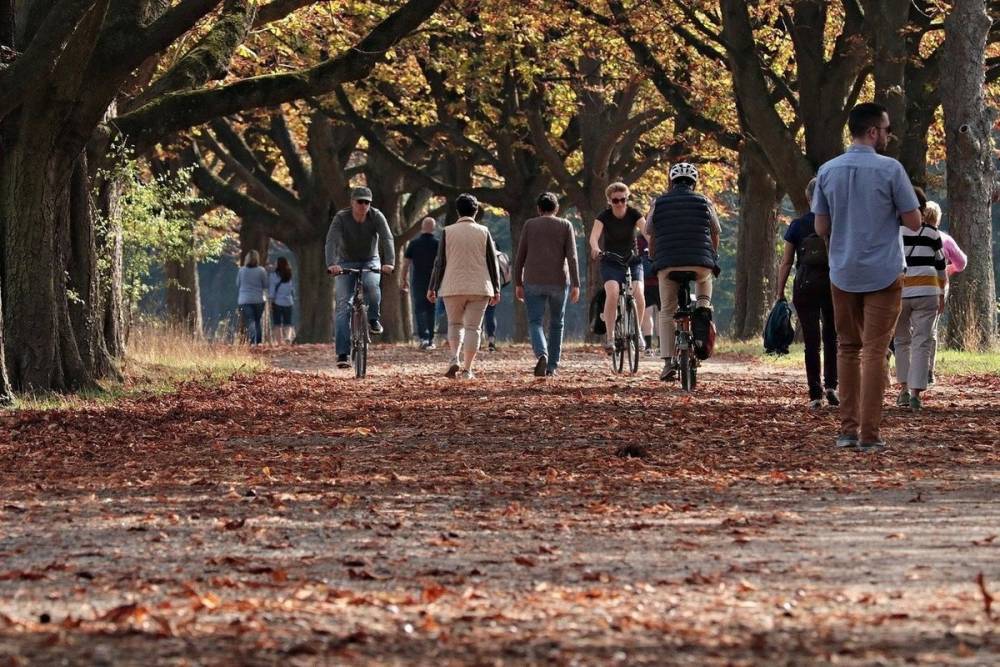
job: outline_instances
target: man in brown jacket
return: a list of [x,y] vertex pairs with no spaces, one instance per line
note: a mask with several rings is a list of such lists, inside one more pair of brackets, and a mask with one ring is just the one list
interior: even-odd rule
[[[535,376],[555,375],[560,361],[565,309],[567,298],[574,304],[579,300],[580,286],[574,226],[567,220],[558,217],[558,199],[554,194],[546,192],[539,196],[537,205],[539,216],[528,220],[522,229],[514,268],[515,297],[526,304],[529,332],[534,353],[537,359],[534,369]],[[549,308],[550,324],[548,339],[544,336],[543,323],[546,304]]]

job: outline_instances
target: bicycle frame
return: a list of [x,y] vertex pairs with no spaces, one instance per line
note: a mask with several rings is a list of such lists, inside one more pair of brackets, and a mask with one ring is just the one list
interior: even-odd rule
[[616,253],[604,252],[601,256],[619,264],[624,268],[624,280],[620,285],[615,321],[612,325],[614,329],[614,350],[612,354],[612,367],[615,372],[622,372],[625,366],[625,357],[628,357],[629,373],[634,374],[638,371],[639,357],[639,318],[636,301],[632,289],[633,283],[629,262],[636,256],[622,257]]
[[342,274],[352,274],[356,276],[352,298],[352,305],[350,323],[351,356],[357,379],[365,377],[367,372],[367,359],[368,349],[371,339],[368,323],[367,304],[365,304],[363,278],[364,273],[377,273],[379,272],[365,268],[359,269],[342,269]]

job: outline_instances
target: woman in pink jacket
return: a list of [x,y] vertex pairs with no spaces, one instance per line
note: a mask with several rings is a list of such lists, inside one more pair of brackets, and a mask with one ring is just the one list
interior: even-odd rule
[[[949,234],[939,230],[942,241],[942,248],[947,264],[946,270],[949,280],[955,274],[959,273],[965,269],[967,264],[967,256]],[[929,200],[923,213],[925,223],[935,228],[939,227],[942,215],[940,204]],[[928,384],[934,384],[934,373],[937,345],[937,336],[935,335],[931,342],[931,352],[928,376]],[[946,286],[945,293],[945,300],[947,304],[948,291]]]

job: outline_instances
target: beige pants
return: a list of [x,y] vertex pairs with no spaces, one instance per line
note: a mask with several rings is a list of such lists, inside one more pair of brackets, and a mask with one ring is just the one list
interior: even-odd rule
[[841,435],[857,435],[863,443],[879,441],[886,373],[888,344],[893,335],[901,307],[902,276],[888,287],[875,292],[857,293],[845,292],[831,285],[838,338],[838,374],[840,395]]
[[455,295],[443,297],[448,321],[448,340],[453,355],[452,359],[455,364],[464,361],[463,369],[470,369],[480,343],[482,320],[489,301],[489,297],[478,295]]
[[673,358],[675,343],[675,329],[673,318],[678,306],[678,283],[667,277],[672,271],[694,272],[696,276],[695,285],[695,293],[698,306],[710,307],[712,292],[712,269],[705,267],[669,267],[658,271],[660,299],[659,324],[660,348],[660,356],[665,359]]

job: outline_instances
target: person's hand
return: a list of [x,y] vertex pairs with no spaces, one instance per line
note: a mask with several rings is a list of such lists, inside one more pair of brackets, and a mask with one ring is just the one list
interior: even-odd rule
[[400,290],[404,293],[408,293],[409,291],[409,281],[404,279],[401,283],[400,286]]
[[327,273],[335,276],[342,273],[342,266],[334,264],[327,267]]
[[523,286],[515,286],[515,298],[519,301],[524,302],[525,299]]
[[435,290],[428,290],[426,294],[426,297],[429,302],[434,303],[436,302],[437,295]]
[[395,268],[391,265],[382,265],[381,268],[381,273],[388,275],[392,273],[394,269]]
[[595,260],[599,258],[601,251],[599,247],[591,247],[591,259]]
[[571,303],[575,304],[579,301],[580,293],[580,289],[577,285],[571,288],[569,298]]
[[500,302],[501,298],[501,294],[497,291],[494,296],[490,298],[489,303],[490,306],[494,306],[498,304]]

